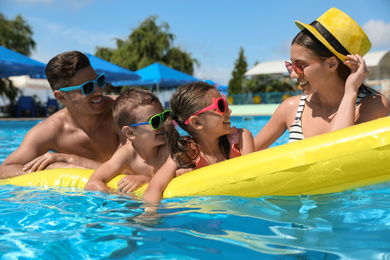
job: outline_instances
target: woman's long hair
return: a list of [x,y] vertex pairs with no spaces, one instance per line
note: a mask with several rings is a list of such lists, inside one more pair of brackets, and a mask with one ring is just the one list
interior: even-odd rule
[[[198,144],[196,144],[193,138],[180,136],[179,132],[177,130],[174,122],[193,137],[194,135],[189,128],[184,122],[190,117],[207,106],[207,101],[205,97],[208,91],[216,88],[208,83],[202,82],[195,82],[179,87],[171,97],[170,102],[171,117],[167,119],[164,125],[164,131],[168,140],[170,150],[173,160],[177,163],[179,168],[195,168],[194,161],[199,156],[200,148]],[[229,157],[229,143],[226,135],[219,138],[219,146],[225,157],[227,160]],[[196,147],[196,152],[191,148]]]
[[[345,82],[351,73],[351,69],[346,65],[315,37],[311,32],[305,29],[298,33],[297,35],[293,40],[291,45],[296,44],[308,49],[312,52],[319,57],[323,57],[328,58],[334,56],[339,60],[339,64],[337,68],[337,72],[340,78],[341,77]],[[369,93],[375,94],[379,93],[364,83],[359,87],[365,90]]]

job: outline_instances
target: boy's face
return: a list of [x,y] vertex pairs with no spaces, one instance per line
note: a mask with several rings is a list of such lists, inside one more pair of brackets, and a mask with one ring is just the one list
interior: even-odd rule
[[[136,138],[133,142],[140,142],[140,144],[154,146],[161,145],[166,143],[166,138],[163,132],[163,128],[161,126],[163,121],[160,126],[157,130],[154,130],[150,124],[136,126],[132,126],[132,132]],[[131,112],[138,115],[135,123],[139,123],[148,122],[154,116],[163,112],[164,110],[160,102],[154,102],[149,105],[140,106]]]

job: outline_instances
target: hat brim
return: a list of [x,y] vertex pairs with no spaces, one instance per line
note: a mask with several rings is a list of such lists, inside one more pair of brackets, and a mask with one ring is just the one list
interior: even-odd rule
[[312,26],[308,24],[305,24],[301,22],[297,21],[295,21],[295,23],[301,31],[302,30],[306,29],[309,31],[327,48],[334,54],[343,62],[345,62],[348,58],[344,55],[341,54],[335,50],[321,34]]

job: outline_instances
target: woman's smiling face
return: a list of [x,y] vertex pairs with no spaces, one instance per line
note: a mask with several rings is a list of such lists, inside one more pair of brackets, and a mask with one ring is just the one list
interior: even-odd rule
[[293,69],[290,75],[291,78],[296,78],[299,83],[302,90],[305,94],[310,94],[313,90],[313,85],[318,85],[318,81],[319,83],[325,75],[323,65],[323,59],[315,55],[311,51],[306,48],[302,46],[294,43],[291,47],[290,55],[292,63],[296,64],[300,67],[302,72],[299,71],[299,69]]

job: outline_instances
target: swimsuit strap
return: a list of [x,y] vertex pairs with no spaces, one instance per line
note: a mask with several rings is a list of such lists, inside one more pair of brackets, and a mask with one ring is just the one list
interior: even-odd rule
[[[290,126],[289,131],[290,134],[289,139],[289,143],[292,142],[304,139],[302,127],[301,122],[301,118],[307,96],[308,95],[303,95],[301,98],[295,118],[294,123]],[[363,88],[356,100],[356,106],[359,105],[362,99],[370,93],[367,90]]]
[[295,121],[300,120],[302,115],[303,110],[305,105],[306,98],[309,96],[306,95],[302,95],[302,96],[299,103],[297,111],[295,118]]
[[362,90],[358,96],[357,96],[355,105],[358,106],[363,98],[366,96],[367,96],[368,92],[368,91],[363,88],[362,89]]
[[304,139],[301,123],[301,118],[302,114],[305,104],[307,96],[308,95],[302,95],[298,107],[294,122],[293,123],[290,127],[289,130],[289,143],[292,142]]

